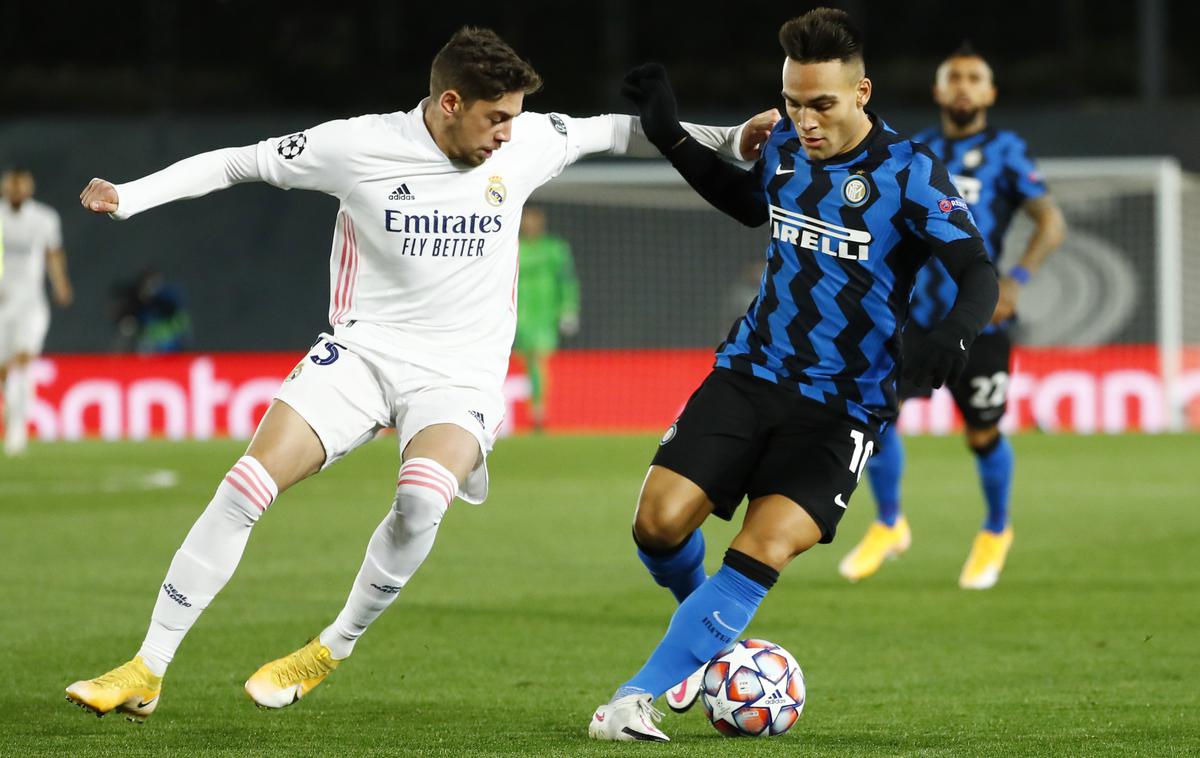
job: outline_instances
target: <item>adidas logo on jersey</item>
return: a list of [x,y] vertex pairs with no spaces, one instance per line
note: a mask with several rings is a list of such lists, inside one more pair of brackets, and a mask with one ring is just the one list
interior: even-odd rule
[[412,200],[416,198],[410,191],[406,183],[402,183],[388,195],[388,200]]
[[480,424],[482,426],[486,429],[486,425],[483,413],[476,411],[472,410],[468,411],[470,415],[476,419]]
[[848,260],[867,261],[869,256],[869,247],[872,237],[869,232],[838,226],[817,218],[771,206],[772,236],[780,241],[835,257]]

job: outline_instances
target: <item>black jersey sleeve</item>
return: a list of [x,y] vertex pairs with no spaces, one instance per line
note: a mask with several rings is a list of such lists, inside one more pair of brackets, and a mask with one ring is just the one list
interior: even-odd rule
[[689,136],[678,144],[666,151],[665,156],[689,184],[711,205],[747,226],[754,227],[760,226],[768,220],[768,209],[762,189],[762,159],[758,161],[750,171],[723,161],[716,153]]

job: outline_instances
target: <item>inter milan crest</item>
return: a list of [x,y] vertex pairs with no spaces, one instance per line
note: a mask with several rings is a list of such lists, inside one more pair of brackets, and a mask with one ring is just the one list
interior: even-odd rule
[[282,138],[278,141],[277,150],[278,154],[286,160],[290,160],[300,155],[304,151],[306,144],[306,135],[302,131]]
[[498,207],[503,204],[506,198],[507,192],[506,188],[502,181],[502,177],[498,176],[491,176],[485,191],[485,199],[490,205]]
[[672,425],[663,435],[660,441],[660,446],[668,443],[676,437],[677,429],[677,423]]
[[981,165],[983,161],[983,153],[977,147],[966,152],[963,156],[962,162],[964,167],[968,169],[974,169]]
[[852,207],[857,207],[862,205],[866,202],[870,195],[870,186],[865,178],[859,175],[851,175],[844,182],[842,186],[842,192],[843,198],[846,204]]

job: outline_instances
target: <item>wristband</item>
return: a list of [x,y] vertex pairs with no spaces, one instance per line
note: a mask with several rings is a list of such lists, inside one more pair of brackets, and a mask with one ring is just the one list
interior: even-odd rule
[[1020,265],[1016,265],[1009,270],[1008,276],[1022,286],[1026,285],[1029,281],[1031,277],[1031,273],[1024,267]]

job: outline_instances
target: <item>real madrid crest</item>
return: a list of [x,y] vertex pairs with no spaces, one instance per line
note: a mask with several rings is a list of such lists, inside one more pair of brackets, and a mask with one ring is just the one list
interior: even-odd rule
[[499,206],[503,204],[506,198],[507,192],[506,188],[502,181],[502,177],[498,176],[491,176],[485,191],[485,198],[488,203],[493,206]]
[[965,153],[962,160],[965,168],[972,169],[977,168],[983,161],[983,155],[981,150],[977,148],[973,148]]
[[870,186],[865,178],[860,175],[855,174],[850,176],[843,182],[842,189],[843,198],[846,204],[852,207],[857,207],[862,205],[866,202],[870,195]]

